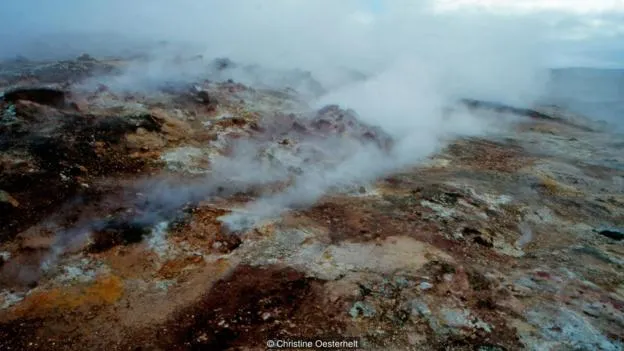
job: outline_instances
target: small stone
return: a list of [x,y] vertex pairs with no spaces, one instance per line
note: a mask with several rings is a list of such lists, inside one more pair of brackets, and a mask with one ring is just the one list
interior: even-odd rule
[[470,325],[469,316],[469,312],[464,310],[456,309],[448,309],[444,308],[441,312],[443,320],[445,324],[451,327],[465,327]]
[[608,238],[618,241],[624,240],[624,229],[614,228],[606,228],[604,229],[598,230],[598,234],[602,235]]
[[411,333],[407,335],[408,343],[413,346],[421,344],[426,343],[427,340],[426,335],[419,334],[413,333]]
[[417,300],[413,300],[411,303],[411,312],[413,315],[417,315],[423,317],[425,317],[431,315],[431,311],[428,307],[426,303]]
[[397,276],[399,277],[395,277],[394,281],[395,285],[399,288],[405,288],[409,286],[410,285],[408,280],[405,278],[401,276]]
[[197,93],[198,100],[199,99],[202,103],[207,104],[212,102],[212,100],[208,92],[204,90],[202,90]]
[[602,314],[600,310],[604,307],[598,303],[594,302],[595,303],[586,303],[584,304],[582,309],[584,313],[590,316],[594,317],[598,317]]
[[353,318],[357,318],[360,314],[365,317],[373,317],[376,313],[376,311],[374,307],[369,304],[365,302],[359,301],[357,301],[350,310],[349,313],[352,317]]
[[19,202],[8,193],[2,190],[0,190],[0,204],[5,203],[11,206],[16,208],[20,206]]
[[419,288],[422,290],[427,290],[432,288],[434,286],[431,283],[427,282],[422,282],[419,284]]

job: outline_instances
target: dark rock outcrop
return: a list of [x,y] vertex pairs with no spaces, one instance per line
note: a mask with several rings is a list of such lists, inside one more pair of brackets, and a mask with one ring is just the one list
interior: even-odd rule
[[58,89],[43,87],[33,87],[31,88],[19,88],[8,91],[2,96],[2,100],[6,103],[14,104],[21,100],[26,101],[34,102],[38,104],[50,106],[58,108],[64,108],[66,104],[66,93],[63,91]]
[[612,239],[618,241],[624,240],[624,229],[612,228],[607,228],[603,229],[597,230],[597,233],[610,239]]
[[479,100],[473,99],[462,99],[460,103],[471,109],[479,109],[492,110],[496,112],[503,113],[508,113],[516,115],[538,119],[551,120],[557,120],[557,118],[540,112],[535,110],[522,108],[518,108],[499,103]]
[[88,183],[96,178],[114,174],[136,174],[150,167],[152,160],[148,157],[136,157],[128,136],[136,135],[137,131],[160,134],[171,127],[161,117],[148,114],[125,116],[107,116],[83,115],[68,111],[60,110],[30,102],[24,103],[20,101],[17,106],[17,120],[9,125],[0,125],[0,152],[4,155],[0,160],[0,188],[9,193],[19,206],[7,206],[6,211],[0,211],[0,240],[7,239],[41,219],[50,211],[67,200],[88,189]]
[[364,143],[373,142],[381,149],[387,151],[391,149],[393,145],[392,137],[380,128],[376,126],[369,125],[361,121],[354,110],[345,110],[336,105],[329,105],[320,109],[315,116],[310,122],[310,127],[315,130],[324,133],[333,133],[337,134],[348,133]]

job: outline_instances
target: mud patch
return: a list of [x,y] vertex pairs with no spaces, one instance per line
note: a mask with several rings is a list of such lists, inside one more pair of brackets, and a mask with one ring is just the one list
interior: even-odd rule
[[196,349],[223,350],[241,347],[264,347],[266,340],[271,337],[292,335],[303,336],[318,336],[342,330],[338,317],[341,311],[334,311],[323,306],[320,296],[324,283],[315,279],[307,278],[301,273],[291,269],[272,266],[261,268],[246,266],[239,266],[230,277],[216,283],[199,301],[177,313],[164,325],[158,328],[158,337],[155,330],[145,332],[133,341],[132,345],[140,345],[165,349]]
[[44,319],[25,319],[21,320],[17,320],[6,323],[0,323],[0,349],[5,350],[16,350],[37,349],[41,349],[42,345],[42,339],[38,332],[38,330],[44,325]]

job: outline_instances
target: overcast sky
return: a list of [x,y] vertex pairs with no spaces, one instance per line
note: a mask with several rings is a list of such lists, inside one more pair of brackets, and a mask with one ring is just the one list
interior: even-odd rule
[[[444,0],[422,1],[398,0],[291,0],[181,0],[177,1],[157,0],[55,0],[6,1],[0,12],[0,33],[4,44],[0,54],[11,55],[18,51],[22,44],[36,38],[46,38],[57,32],[77,34],[94,33],[114,33],[128,38],[141,36],[151,38],[185,39],[196,43],[200,41],[210,42],[210,47],[223,49],[227,44],[257,35],[271,36],[275,41],[290,42],[297,40],[289,34],[297,34],[301,40],[328,40],[336,43],[342,40],[367,40],[367,28],[395,23],[396,30],[407,31],[417,29],[421,33],[423,27],[413,23],[422,22],[425,14],[450,18],[452,23],[479,16],[486,21],[525,23],[526,35],[521,35],[520,41],[530,40],[532,35],[549,49],[544,54],[549,65],[566,66],[622,67],[624,60],[624,0]],[[441,21],[426,29],[433,33]],[[515,45],[514,39],[505,45]]]
[[503,15],[531,16],[538,17],[552,26],[554,42],[556,46],[552,60],[554,64],[565,66],[569,65],[592,66],[624,67],[624,0],[436,0],[437,6],[440,11],[460,11],[468,9],[480,9]]

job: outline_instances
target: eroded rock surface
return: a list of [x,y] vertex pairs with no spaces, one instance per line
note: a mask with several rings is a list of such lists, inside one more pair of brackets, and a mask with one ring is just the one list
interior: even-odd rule
[[[310,172],[330,171],[350,156],[350,148],[371,148],[383,156],[393,149],[394,140],[383,131],[360,121],[356,113],[333,105],[314,111],[292,90],[278,91],[214,79],[183,88],[166,88],[154,93],[118,93],[103,85],[90,92],[67,85],[61,105],[33,95],[3,99],[0,131],[0,350],[157,349],[264,350],[268,337],[356,336],[369,349],[413,350],[434,349],[469,350],[621,350],[624,326],[624,239],[624,185],[622,137],[590,128],[577,119],[567,119],[564,111],[523,110],[468,101],[470,108],[525,115],[514,127],[489,137],[456,139],[427,162],[352,189],[338,189],[285,212],[273,212],[234,234],[222,219],[229,215],[250,216],[248,204],[296,189]],[[2,73],[10,78],[29,76],[33,83],[65,82],[91,74],[91,68],[119,66],[86,56],[65,63],[12,62]],[[222,59],[214,62],[217,71],[226,72],[234,63]],[[71,67],[83,67],[73,77]]]

